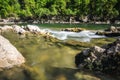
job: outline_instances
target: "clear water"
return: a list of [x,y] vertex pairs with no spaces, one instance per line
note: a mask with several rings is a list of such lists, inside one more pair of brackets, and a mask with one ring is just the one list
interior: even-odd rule
[[36,25],[27,25],[31,30],[31,31],[35,30],[34,31],[45,33],[49,33],[51,36],[60,40],[70,40],[70,39],[83,42],[88,42],[93,38],[102,38],[106,36],[99,36],[94,34],[97,32],[91,32],[93,31],[86,30],[79,32],[70,32],[57,30],[53,30],[48,28],[44,28]]
[[10,40],[10,41],[22,54],[26,59],[26,63],[20,68],[16,68],[18,67],[8,70],[3,71],[5,72],[0,72],[0,80],[116,80],[116,78],[101,74],[94,74],[93,72],[81,70],[76,69],[74,62],[74,58],[77,53],[84,49],[95,45],[100,45],[98,46],[112,42],[116,39],[112,38],[109,38],[93,39],[92,38],[90,42],[83,42],[72,40],[65,41],[61,40],[51,39],[47,39],[41,36],[37,36],[32,34],[27,36],[24,38],[20,38],[20,36],[12,32],[6,32],[2,34],[5,37]]

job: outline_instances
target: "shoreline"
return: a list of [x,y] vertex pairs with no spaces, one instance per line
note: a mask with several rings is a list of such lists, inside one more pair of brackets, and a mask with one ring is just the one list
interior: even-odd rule
[[72,24],[70,25],[75,24],[88,24],[101,25],[120,25],[120,21],[119,23],[113,23],[115,24],[104,22],[92,22],[94,21],[88,22],[71,22],[73,23],[67,22],[49,22],[47,21],[43,23],[42,22],[32,21],[34,22],[24,21],[26,22],[20,21],[16,22],[12,21],[13,22],[7,21],[2,21],[1,23],[0,21],[0,25],[12,25],[17,24],[15,25],[20,24]]

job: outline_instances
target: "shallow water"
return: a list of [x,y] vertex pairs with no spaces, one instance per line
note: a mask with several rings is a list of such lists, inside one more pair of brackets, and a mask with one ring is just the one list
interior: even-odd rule
[[27,25],[27,28],[28,26],[31,30],[32,31],[37,31],[43,33],[49,33],[51,36],[60,40],[72,40],[84,42],[90,42],[91,39],[96,38],[104,38],[105,36],[96,35],[96,32],[95,31],[93,32],[94,31],[84,30],[80,32],[73,32],[65,31],[57,30],[53,30],[48,28],[44,28],[36,25]]
[[8,70],[3,71],[5,72],[0,72],[0,80],[115,80],[115,79],[109,76],[104,75],[100,74],[99,75],[88,71],[81,71],[77,69],[76,68],[74,62],[74,58],[77,53],[84,49],[92,46],[97,45],[101,46],[101,45],[109,43],[114,41],[116,39],[110,38],[96,39],[92,39],[91,42],[81,42],[72,40],[64,41],[53,39],[47,39],[41,36],[32,35],[32,34],[25,37],[26,38],[21,38],[20,36],[15,33],[11,32],[6,32],[2,34],[5,37],[10,40],[10,41],[22,54],[26,59],[26,61],[25,66],[24,64],[22,68],[15,68]]

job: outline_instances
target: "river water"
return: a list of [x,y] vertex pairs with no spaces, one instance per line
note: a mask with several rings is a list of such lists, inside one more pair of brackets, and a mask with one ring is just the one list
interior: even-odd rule
[[[50,33],[51,36],[56,38],[60,40],[70,40],[71,39],[72,40],[84,42],[89,42],[91,39],[96,38],[102,38],[106,37],[104,36],[95,35],[96,32],[91,32],[93,31],[86,30],[79,32],[70,32],[66,31],[54,30],[48,28],[44,28],[40,27],[39,28],[38,31],[46,33]],[[34,28],[34,27],[38,27],[39,26],[33,25],[27,25],[30,26]]]
[[[46,28],[40,28],[42,31],[49,32],[52,36],[57,38],[59,40],[53,39],[47,39],[41,36],[31,35],[28,36],[24,38],[20,38],[20,36],[15,33],[11,32],[6,32],[2,34],[5,37],[10,40],[10,41],[22,54],[26,59],[26,62],[22,67],[18,68],[17,67],[9,70],[5,70],[4,72],[0,72],[0,80],[115,80],[115,79],[109,76],[105,75],[99,75],[89,71],[80,70],[75,67],[74,61],[75,55],[85,48],[88,48],[95,45],[102,45],[111,42],[112,42],[116,39],[110,38],[101,38],[104,36],[98,36],[94,34],[96,33],[89,31],[83,31],[78,33],[72,32],[67,32],[55,30],[53,30]],[[97,39],[94,39],[95,38]]]

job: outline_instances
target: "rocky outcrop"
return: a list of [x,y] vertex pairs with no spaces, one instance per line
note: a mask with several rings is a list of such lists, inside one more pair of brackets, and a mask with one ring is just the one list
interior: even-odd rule
[[2,26],[4,27],[0,27],[0,30],[4,32],[5,31],[13,30],[13,27],[6,25]]
[[33,32],[40,32],[41,31],[39,27],[34,25],[27,25],[26,28],[28,31]]
[[15,66],[20,66],[23,62],[24,64],[25,60],[23,56],[22,56],[20,52],[18,52],[16,48],[6,39],[4,37],[0,36],[0,68],[11,68]]
[[110,44],[105,45],[101,47],[95,46],[91,48],[84,50],[75,56],[75,63],[78,68],[83,68],[97,71],[108,72],[114,72],[114,71],[120,74],[120,39],[117,39],[116,41]]
[[120,36],[120,27],[111,26],[111,27],[103,31],[99,31],[95,34],[100,35],[104,35],[108,37],[115,37]]
[[38,26],[34,25],[21,26],[17,25],[13,25],[9,26],[5,25],[6,26],[0,26],[0,34],[4,33],[2,32],[10,31],[10,30],[20,35],[25,37],[27,34],[33,34],[45,36],[51,36],[49,32],[46,31],[39,28]]
[[16,33],[21,34],[25,34],[26,32],[23,28],[17,25],[13,25],[13,29]]
[[64,28],[66,29],[62,29],[61,31],[65,31],[72,32],[80,32],[86,29],[82,28]]

